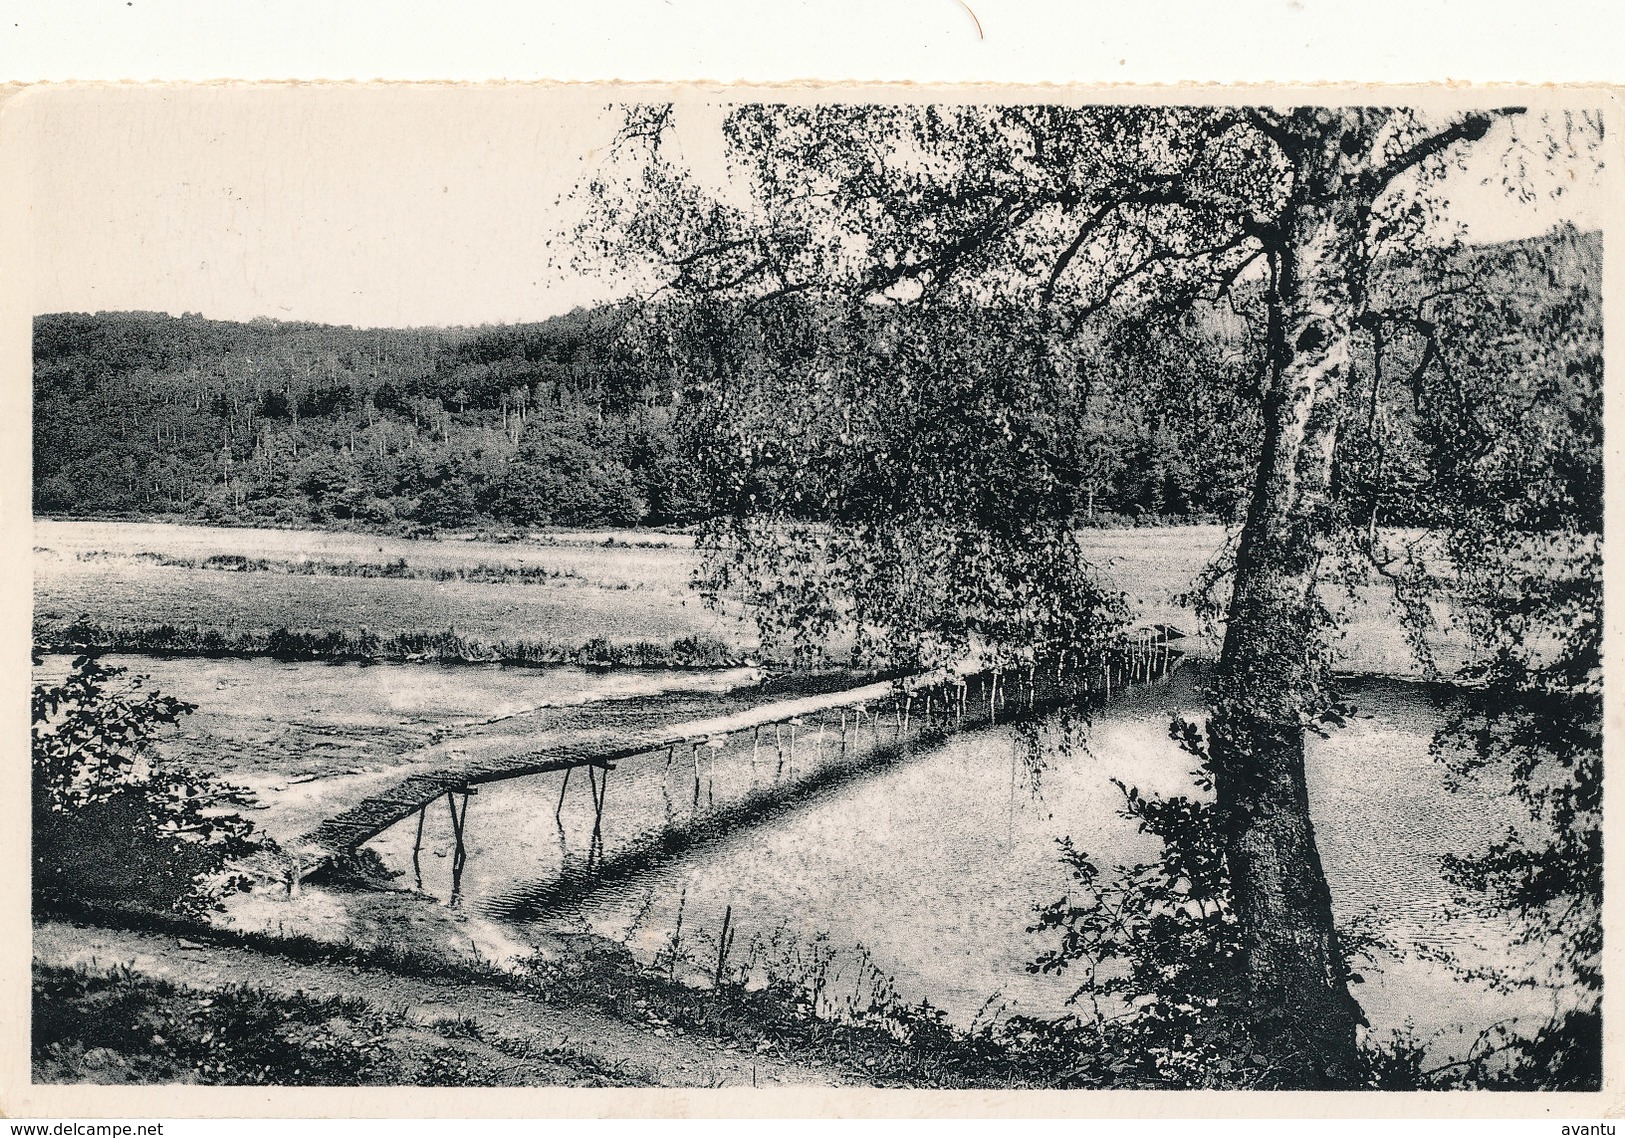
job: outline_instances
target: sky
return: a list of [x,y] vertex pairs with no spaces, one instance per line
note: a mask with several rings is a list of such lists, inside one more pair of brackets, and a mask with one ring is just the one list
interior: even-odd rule
[[[617,123],[605,90],[539,87],[387,88],[253,87],[225,84],[190,88],[68,88],[30,92],[8,103],[0,117],[0,151],[27,164],[31,229],[27,264],[33,312],[151,309],[229,319],[267,317],[370,326],[466,325],[539,319],[614,296],[613,283],[575,270],[568,257],[570,231],[578,218],[568,192],[600,168]],[[1483,180],[1497,181],[1510,137],[1504,125],[1477,147],[1468,171],[1454,178],[1451,192],[1474,240],[1497,240],[1540,232],[1564,218],[1594,229],[1604,213],[1595,175],[1583,159],[1541,170],[1538,188],[1573,184],[1559,200],[1520,204]],[[721,156],[715,115],[694,110],[680,119],[683,154],[705,164]]]

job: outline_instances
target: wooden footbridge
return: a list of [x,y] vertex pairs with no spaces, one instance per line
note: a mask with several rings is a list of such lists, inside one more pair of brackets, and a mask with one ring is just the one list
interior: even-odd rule
[[760,759],[772,763],[781,778],[787,761],[791,779],[813,773],[833,758],[846,763],[877,747],[894,747],[1050,709],[1087,695],[1108,699],[1115,689],[1167,675],[1182,655],[1171,643],[1184,634],[1162,625],[1135,630],[1087,659],[1075,653],[1037,654],[1030,662],[999,668],[956,668],[863,684],[823,694],[784,696],[757,685],[721,693],[689,692],[588,703],[518,719],[487,731],[467,733],[430,749],[414,761],[335,795],[335,811],[286,849],[293,857],[294,883],[416,814],[415,866],[428,810],[444,798],[450,813],[454,842],[453,879],[460,882],[469,798],[487,783],[563,772],[555,818],[562,811],[573,776],[582,771],[592,800],[594,844],[599,843],[610,772],[625,762],[645,755],[692,767],[694,804],[701,800],[701,758],[728,748],[749,749],[752,771]]

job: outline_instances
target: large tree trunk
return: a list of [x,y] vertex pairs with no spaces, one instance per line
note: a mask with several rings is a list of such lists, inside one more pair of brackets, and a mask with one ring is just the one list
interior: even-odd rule
[[1275,1069],[1272,1081],[1290,1087],[1352,1086],[1359,1078],[1355,1034],[1362,1013],[1349,995],[1306,795],[1303,725],[1325,698],[1324,622],[1314,586],[1331,521],[1330,486],[1340,400],[1349,364],[1361,208],[1335,193],[1339,155],[1328,145],[1320,177],[1288,212],[1275,245],[1268,377],[1263,390],[1265,442],[1248,516],[1242,532],[1210,723],[1211,756],[1219,802],[1226,824],[1235,910],[1242,930],[1248,1016]]

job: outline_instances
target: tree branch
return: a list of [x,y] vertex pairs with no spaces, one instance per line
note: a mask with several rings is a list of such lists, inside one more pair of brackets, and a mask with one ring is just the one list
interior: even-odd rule
[[1079,229],[1073,240],[1056,259],[1040,296],[1040,303],[1046,306],[1051,303],[1060,278],[1087,241],[1110,214],[1116,211],[1124,203],[1114,201],[1098,209]]
[[1005,204],[993,211],[978,224],[955,239],[919,260],[899,264],[886,269],[872,272],[859,288],[862,292],[878,294],[905,280],[922,280],[929,276],[939,285],[953,274],[964,259],[999,235],[1011,232],[1031,218],[1039,207],[1033,203]]
[[722,242],[699,249],[684,256],[675,259],[670,263],[681,269],[686,269],[705,259],[718,256],[747,246],[756,242],[756,237],[746,237]]
[[1244,111],[1244,120],[1276,144],[1289,157],[1301,143],[1267,108],[1251,107]]
[[[1170,177],[1166,181],[1114,196],[1094,211],[1081,225],[1074,238],[1056,259],[1040,296],[1041,305],[1052,303],[1059,280],[1090,238],[1113,213],[1124,207],[1134,205],[1169,205],[1198,210],[1215,208],[1210,204],[1198,202],[1177,177]],[[1232,241],[1211,251],[1223,251],[1236,245],[1239,241]],[[1198,253],[1184,259],[1193,259]]]
[[1100,298],[1085,305],[1078,312],[1078,319],[1085,318],[1109,304],[1124,287],[1147,270],[1158,264],[1180,261],[1188,262],[1222,255],[1240,247],[1251,238],[1244,232],[1217,244],[1183,252],[1166,247],[1154,250],[1114,279]]
[[1367,189],[1373,196],[1379,193],[1398,176],[1417,165],[1459,143],[1477,141],[1483,138],[1496,118],[1523,112],[1524,108],[1513,107],[1484,112],[1474,112],[1445,129],[1420,140],[1381,167],[1372,171]]
[[[1249,266],[1267,253],[1267,247],[1262,243],[1251,252],[1226,273],[1217,285],[1214,297],[1215,304],[1230,297],[1232,290],[1242,274]],[[1234,247],[1240,247],[1241,240],[1237,240]],[[1250,234],[1244,234],[1244,238]]]

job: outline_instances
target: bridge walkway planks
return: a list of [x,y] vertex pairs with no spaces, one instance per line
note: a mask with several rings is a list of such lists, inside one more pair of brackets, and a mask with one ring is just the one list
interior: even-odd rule
[[468,733],[430,750],[424,759],[399,769],[389,783],[336,810],[294,844],[305,874],[336,855],[348,852],[445,795],[464,791],[484,783],[586,767],[611,768],[622,759],[832,709],[888,698],[895,692],[892,681],[880,681],[821,695],[788,697],[752,687],[724,693],[680,693],[587,703],[503,722],[499,731]]
[[[752,686],[721,693],[682,692],[595,702],[541,710],[460,735],[393,773],[383,785],[343,803],[293,845],[297,876],[306,876],[321,865],[347,853],[444,796],[469,793],[480,784],[578,768],[611,769],[623,759],[834,711],[887,702],[899,715],[916,694],[955,686],[962,696],[974,687],[978,698],[1001,691],[997,674],[952,669],[863,684],[823,694],[786,696]],[[1121,683],[1162,673],[1179,654],[1168,644],[1178,630],[1159,628],[1133,633],[1121,654]]]

